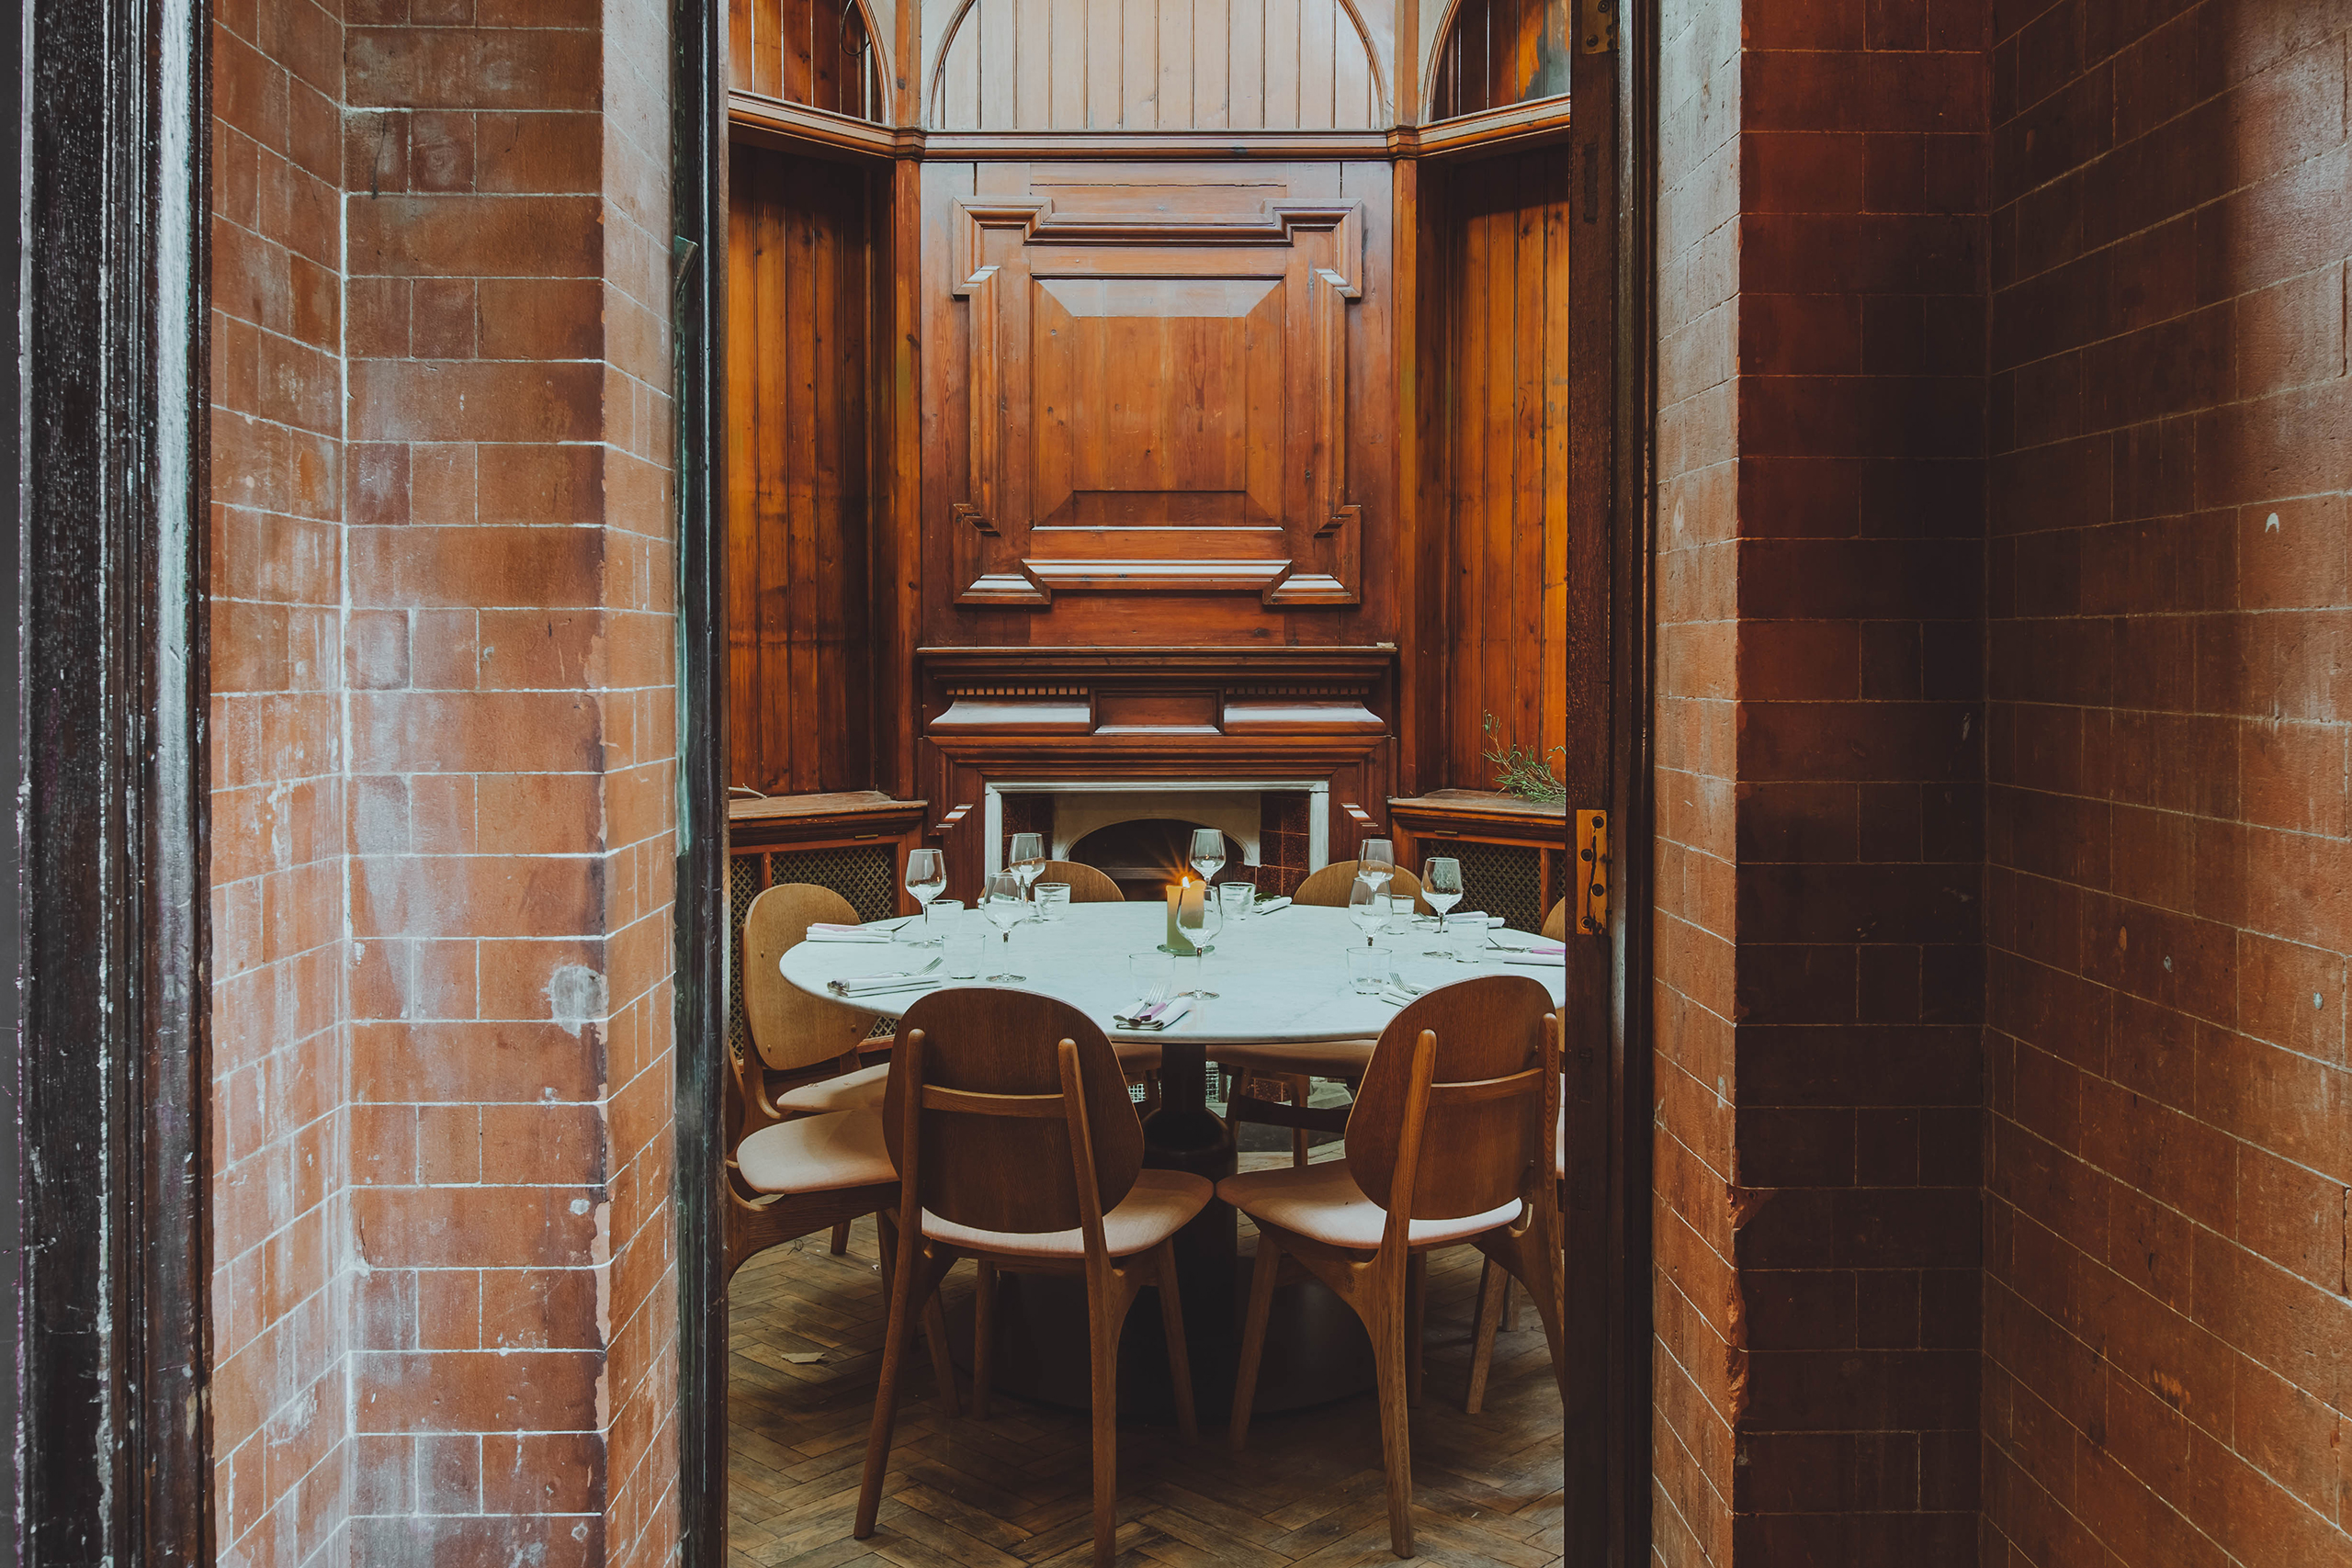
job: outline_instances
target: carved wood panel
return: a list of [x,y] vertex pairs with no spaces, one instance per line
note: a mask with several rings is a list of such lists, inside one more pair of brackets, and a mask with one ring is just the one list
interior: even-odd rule
[[960,498],[949,509],[956,603],[969,606],[1046,605],[1066,592],[1248,592],[1269,606],[1354,605],[1361,595],[1363,509],[1355,499],[1350,442],[1351,318],[1363,296],[1363,220],[1359,202],[1262,200],[1254,213],[1062,213],[1049,196],[1016,200],[956,200],[950,221],[949,293],[963,305],[968,435]]

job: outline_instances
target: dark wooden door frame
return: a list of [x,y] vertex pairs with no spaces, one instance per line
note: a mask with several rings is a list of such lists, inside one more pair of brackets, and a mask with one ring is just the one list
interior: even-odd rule
[[725,6],[719,0],[673,0],[673,329],[676,409],[678,766],[674,1010],[676,1213],[679,1253],[679,1479],[681,1559],[689,1568],[722,1568],[726,1556],[728,1320],[721,1237],[719,1131],[728,1031],[727,730],[725,665],[725,250],[729,231]]
[[8,286],[21,333],[9,428],[17,646],[17,893],[8,930],[18,980],[13,1113],[19,1233],[17,1560],[31,1564],[209,1562],[207,1009],[206,334],[209,17],[204,0],[28,0],[28,42],[12,28],[12,150],[28,265]]
[[[1580,1416],[1586,1430],[1566,1549],[1571,1561],[1638,1568],[1650,1555],[1650,936],[1653,456],[1656,5],[1650,0],[1620,6],[1620,47],[1611,55],[1580,58],[1576,91],[1604,112],[1583,116],[1560,153],[1575,159],[1580,234],[1590,220],[1605,260],[1587,285],[1611,302],[1611,374],[1592,381],[1589,407],[1611,425],[1591,468],[1607,484],[1612,688],[1610,787],[1616,872],[1605,970],[1613,992],[1598,1117],[1609,1145],[1603,1163],[1607,1278],[1600,1302],[1609,1366],[1598,1405]],[[727,133],[720,14],[713,0],[674,0],[674,204],[680,259],[678,290],[680,807],[677,923],[677,1107],[680,1235],[683,1560],[692,1568],[720,1568],[726,1537],[726,1311],[715,1209],[720,1054],[725,1037],[725,754],[722,516],[724,274]]]

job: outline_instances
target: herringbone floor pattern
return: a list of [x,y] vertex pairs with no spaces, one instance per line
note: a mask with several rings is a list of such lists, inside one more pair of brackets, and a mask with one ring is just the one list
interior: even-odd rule
[[[880,1294],[874,1226],[859,1224],[848,1257],[831,1257],[822,1235],[761,1255],[740,1270],[731,1289],[729,1568],[1016,1568],[1087,1562],[1091,1544],[1086,1416],[1000,1397],[989,1422],[944,1419],[933,1404],[928,1362],[915,1356],[877,1534],[864,1543],[849,1537],[880,1352]],[[1339,1568],[1390,1562],[1375,1405],[1370,1393],[1318,1410],[1255,1420],[1247,1454],[1236,1459],[1206,1423],[1199,1447],[1186,1446],[1171,1428],[1130,1425],[1120,1440],[1120,1565],[1190,1568]],[[1479,1264],[1476,1253],[1458,1248],[1430,1259],[1425,1391],[1412,1421],[1418,1557],[1432,1564],[1554,1568],[1562,1564],[1562,1427],[1556,1388],[1532,1311],[1499,1339],[1483,1414],[1461,1413]],[[951,1299],[974,1288],[968,1263],[946,1285]],[[1282,1156],[1245,1156],[1245,1164],[1285,1163]]]

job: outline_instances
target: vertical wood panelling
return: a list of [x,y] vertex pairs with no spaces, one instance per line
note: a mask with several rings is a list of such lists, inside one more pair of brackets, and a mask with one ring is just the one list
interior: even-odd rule
[[1437,404],[1451,587],[1446,607],[1448,678],[1441,766],[1445,784],[1483,788],[1492,782],[1483,720],[1491,713],[1500,739],[1545,750],[1566,742],[1568,301],[1567,284],[1568,161],[1555,152],[1540,151],[1469,164],[1454,174],[1444,227],[1446,255],[1430,278],[1442,291],[1445,344]]
[[930,126],[947,130],[1370,130],[1388,122],[1385,89],[1358,19],[1345,0],[976,0],[956,23],[930,89]]
[[729,780],[770,793],[867,788],[873,770],[870,587],[873,510],[869,388],[878,367],[875,332],[876,236],[884,220],[875,177],[853,166],[740,146],[733,152],[730,208],[729,446],[728,514]]
[[856,0],[729,0],[730,87],[875,122],[887,120],[887,103],[865,12]]

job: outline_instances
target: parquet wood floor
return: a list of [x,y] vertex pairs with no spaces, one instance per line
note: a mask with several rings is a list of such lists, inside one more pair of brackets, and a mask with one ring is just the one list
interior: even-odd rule
[[[999,1396],[989,1422],[942,1417],[925,1360],[914,1357],[877,1534],[864,1543],[849,1536],[880,1352],[880,1293],[874,1225],[858,1224],[847,1257],[831,1257],[822,1235],[754,1258],[735,1277],[730,1302],[729,1568],[1024,1568],[1088,1562],[1091,1545],[1086,1416]],[[1254,1420],[1247,1453],[1227,1454],[1219,1427],[1188,1447],[1170,1427],[1124,1426],[1120,1451],[1120,1568],[1342,1568],[1390,1562],[1375,1403],[1370,1393],[1326,1407]],[[1424,1392],[1412,1420],[1418,1560],[1438,1565],[1562,1568],[1562,1425],[1556,1388],[1532,1310],[1498,1340],[1484,1412],[1462,1414],[1479,1257],[1465,1247],[1430,1257]],[[945,1287],[951,1298],[973,1290],[973,1267],[963,1263]],[[1244,1166],[1286,1162],[1286,1156],[1251,1154]]]

